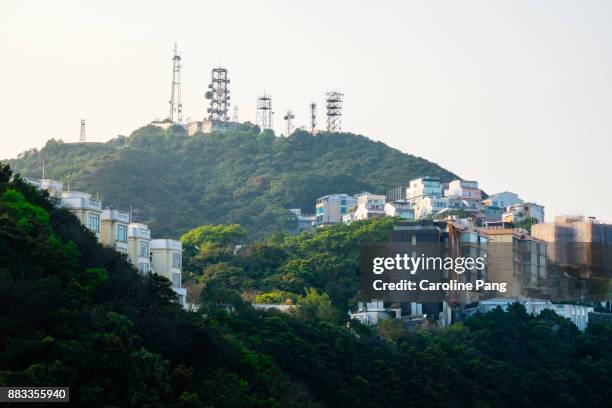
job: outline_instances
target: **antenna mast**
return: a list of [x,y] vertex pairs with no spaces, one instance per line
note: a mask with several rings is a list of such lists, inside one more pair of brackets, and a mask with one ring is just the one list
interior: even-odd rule
[[228,112],[230,96],[229,95],[230,92],[228,88],[230,81],[228,77],[227,69],[219,67],[212,69],[211,82],[208,86],[209,90],[206,92],[205,97],[210,100],[210,106],[207,110],[209,120],[224,121],[228,121]]
[[316,114],[317,105],[314,101],[310,104],[310,108],[311,118],[310,116],[311,121],[310,125],[311,129],[311,133],[314,135],[316,131],[316,127],[317,123]]
[[81,119],[80,124],[80,132],[79,143],[86,143],[85,121],[85,120],[86,119]]
[[283,118],[286,122],[286,135],[287,137],[292,133],[293,129],[293,120],[295,116],[291,110],[288,110]]
[[182,123],[182,115],[181,88],[180,81],[181,58],[178,52],[177,44],[175,42],[173,52],[173,75],[172,80],[171,95],[169,103],[169,114],[168,119],[173,122]]
[[233,109],[232,122],[239,123],[239,113],[238,115],[239,110],[238,105],[234,105]]
[[336,91],[326,93],[327,122],[327,132],[341,132],[342,105],[343,101],[344,94]]
[[256,123],[260,128],[262,130],[268,129],[272,129],[273,125],[272,120],[273,117],[272,102],[271,96],[264,94],[257,99],[257,110]]

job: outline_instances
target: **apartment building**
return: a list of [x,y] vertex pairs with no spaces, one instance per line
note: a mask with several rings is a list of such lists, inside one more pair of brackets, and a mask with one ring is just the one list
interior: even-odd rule
[[128,226],[130,222],[130,216],[128,212],[121,211],[114,209],[106,209],[102,211],[101,218],[101,226],[100,241],[105,245],[112,248],[121,253],[128,254]]
[[544,223],[533,225],[531,232],[533,236],[547,242],[549,248],[548,255],[551,261],[563,267],[570,267],[580,270],[580,276],[587,278],[593,276],[608,276],[612,269],[611,263],[612,257],[612,225],[603,223],[592,217],[566,215],[555,217],[554,222]]
[[517,223],[528,220],[533,220],[537,223],[544,223],[544,206],[542,206],[532,202],[527,202],[525,203],[519,203],[508,206],[502,215],[502,221],[509,223]]
[[415,212],[413,207],[408,201],[402,200],[404,201],[397,201],[389,202],[385,203],[384,210],[386,215],[393,217],[398,217],[402,218],[406,220],[415,220]]
[[318,198],[316,204],[316,226],[318,227],[338,223],[343,221],[342,217],[357,207],[357,199],[351,195],[345,194],[333,194]]
[[53,197],[61,198],[63,190],[63,183],[59,181],[51,179],[33,179],[25,177],[24,178],[25,181],[35,186],[40,190],[47,191],[50,196]]
[[296,233],[313,229],[315,225],[316,219],[314,215],[303,214],[301,209],[289,209],[295,215],[297,222],[297,226],[294,232]]
[[380,218],[385,216],[385,195],[378,195],[367,192],[363,192],[355,196],[357,199],[357,206],[354,213],[354,220],[364,220],[374,218]]
[[487,235],[489,239],[488,252],[487,273],[490,282],[505,282],[508,289],[506,293],[500,293],[500,297],[525,297],[534,292],[543,290],[547,277],[547,247],[544,241],[534,238],[521,229],[505,228],[479,228],[479,230]]
[[128,223],[128,258],[133,265],[137,268],[139,272],[146,274],[151,272],[150,248],[151,234],[147,225],[138,223]]
[[427,177],[423,177],[411,180],[406,192],[407,200],[415,206],[424,198],[429,197],[438,198],[443,196],[443,188],[441,183],[439,177],[433,177],[429,176]]
[[518,194],[507,191],[502,192],[490,195],[488,198],[483,200],[483,204],[488,207],[505,208],[512,205],[524,203],[519,197]]
[[186,303],[186,289],[182,287],[182,245],[180,241],[169,239],[154,239],[150,241],[150,248],[152,268],[153,272],[157,274],[165,277],[170,280],[172,284],[172,288],[178,296],[179,302],[184,307]]
[[79,220],[83,225],[95,234],[98,239],[100,239],[100,234],[102,207],[101,201],[94,199],[92,199],[90,194],[76,191],[71,191],[69,192],[62,192],[61,197],[60,206],[69,209]]
[[482,198],[481,191],[478,186],[478,181],[458,180],[460,179],[449,182],[448,188],[444,191],[444,196],[450,198],[459,199],[465,207],[477,209],[481,207],[482,203]]

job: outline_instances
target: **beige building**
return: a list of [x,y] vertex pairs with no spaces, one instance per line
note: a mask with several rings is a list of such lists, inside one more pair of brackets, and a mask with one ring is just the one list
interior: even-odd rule
[[128,226],[128,257],[130,261],[142,274],[151,273],[150,248],[150,243],[151,239],[150,235],[150,231],[147,225],[138,223],[130,223]]
[[529,288],[536,289],[546,282],[547,274],[546,243],[527,234],[524,230],[507,228],[479,228],[478,230],[486,234],[489,238],[487,268],[487,277],[490,282],[507,282],[507,293],[499,293],[504,297],[527,297]]
[[386,215],[385,210],[385,195],[379,195],[366,192],[354,196],[357,198],[357,206],[354,213],[354,220],[367,220],[367,219],[384,217]]
[[128,227],[130,220],[129,213],[113,209],[105,209],[101,215],[101,226],[100,241],[105,245],[112,248],[121,253],[128,254]]
[[99,240],[100,238],[100,225],[102,210],[101,200],[92,199],[90,194],[75,191],[61,193],[61,197],[60,206],[69,209],[79,220],[83,225],[94,233]]
[[589,277],[594,274],[603,274],[608,268],[612,255],[610,250],[612,242],[612,225],[603,223],[591,217],[565,215],[555,217],[554,222],[532,225],[532,235],[548,243],[549,249],[548,255],[551,260],[561,266],[571,266],[580,268],[582,277]]
[[150,249],[153,273],[166,277],[172,284],[172,288],[177,294],[179,299],[179,303],[184,306],[186,299],[186,289],[182,287],[181,278],[182,280],[182,245],[180,241],[169,239],[155,239],[150,241]]

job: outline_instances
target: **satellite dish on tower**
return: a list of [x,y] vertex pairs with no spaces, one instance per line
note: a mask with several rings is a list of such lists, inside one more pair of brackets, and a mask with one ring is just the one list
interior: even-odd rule
[[208,99],[212,99],[213,95],[214,94],[210,91],[207,91],[205,94],[205,98]]

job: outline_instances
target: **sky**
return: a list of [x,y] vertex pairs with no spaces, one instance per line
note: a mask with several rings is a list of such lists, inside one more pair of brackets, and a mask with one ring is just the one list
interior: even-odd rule
[[612,221],[612,52],[612,1],[332,1],[200,1],[106,1],[102,2],[3,0],[0,4],[0,124],[0,158],[13,158],[26,149],[42,147],[49,138],[78,142],[80,119],[87,119],[87,141],[105,141],[120,134],[126,135],[154,119],[166,117],[171,83],[171,49],[176,41],[183,60],[182,89],[184,116],[200,120],[206,111],[204,95],[212,68],[220,64],[228,69],[233,103],[239,106],[239,120],[255,122],[256,97],[265,91],[272,96],[277,134],[283,130],[283,112],[293,109],[296,125],[307,125],[310,101],[319,103],[319,123],[324,124],[324,92],[338,89],[345,94],[342,129],[378,140],[404,152],[427,158],[467,179],[477,180],[488,194],[510,189],[526,199],[546,206],[547,220],[558,214],[582,214]]

